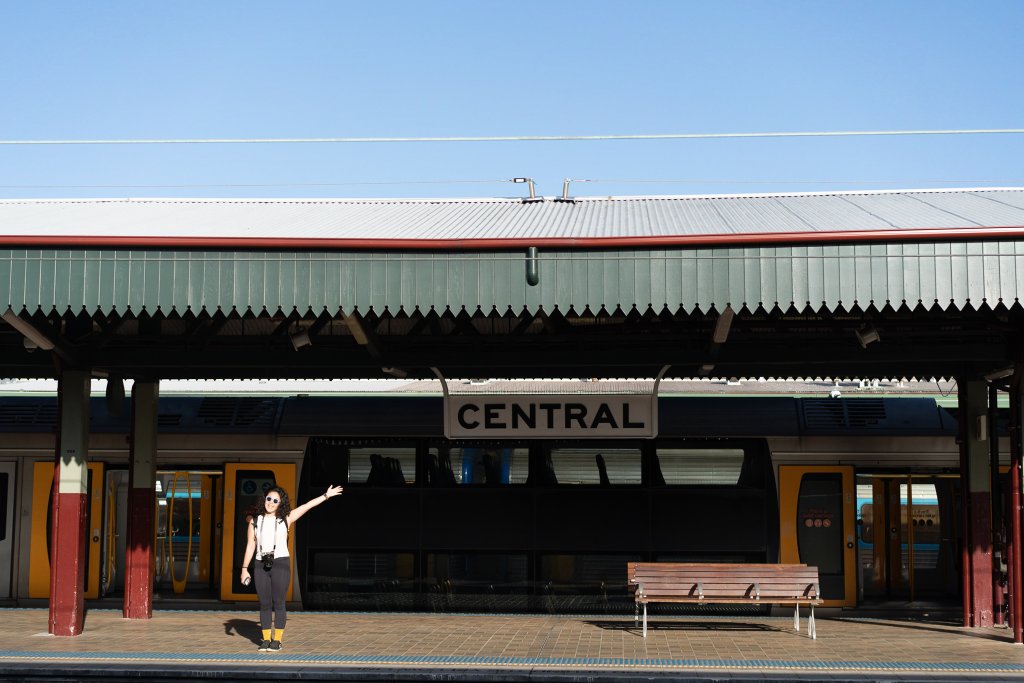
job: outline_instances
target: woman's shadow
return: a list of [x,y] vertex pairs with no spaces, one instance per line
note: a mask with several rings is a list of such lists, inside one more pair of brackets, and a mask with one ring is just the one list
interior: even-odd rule
[[248,639],[254,644],[259,644],[262,640],[262,631],[259,623],[248,619],[235,618],[224,621],[225,634],[229,636],[238,635]]

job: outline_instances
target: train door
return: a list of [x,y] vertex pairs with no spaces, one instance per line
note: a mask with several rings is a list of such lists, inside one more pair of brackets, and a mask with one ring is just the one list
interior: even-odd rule
[[155,589],[161,594],[201,598],[210,597],[217,592],[214,577],[218,576],[223,507],[221,495],[222,472],[216,471],[160,471],[156,474],[156,527],[155,531],[156,575]]
[[105,475],[103,510],[101,553],[100,594],[103,596],[123,590],[124,580],[123,567],[126,549],[127,506],[128,484],[128,469],[109,469]]
[[852,466],[779,466],[780,522],[780,554],[782,563],[802,563],[818,567],[822,595],[826,606],[856,606],[856,565],[854,475]]
[[[292,463],[226,463],[224,475],[224,502],[223,551],[221,562],[221,584],[220,596],[222,600],[256,600],[253,588],[243,586],[240,581],[240,571],[247,540],[246,530],[250,513],[261,507],[265,491],[274,486],[279,486],[293,496],[295,492],[296,466]],[[289,534],[289,552],[294,556],[294,534]],[[286,600],[292,598],[292,586],[290,586]]]
[[[154,540],[155,566],[155,592],[162,598],[177,595],[192,598],[205,598],[214,596],[216,592],[214,577],[219,576],[222,510],[221,483],[223,474],[218,471],[161,471],[156,472]],[[105,475],[100,573],[100,596],[122,592],[124,587],[124,563],[126,552],[128,501],[128,469],[109,469]]]
[[913,601],[923,599],[955,598],[959,594],[959,573],[956,550],[959,533],[957,508],[959,479],[955,474],[942,476],[897,474],[873,475],[857,476],[858,563],[861,569],[861,589],[865,600],[890,600]]
[[14,508],[15,462],[2,462],[0,466],[0,599],[11,597],[10,587],[11,583],[13,532]]
[[[50,589],[51,524],[52,518],[54,461],[41,461],[33,463],[32,509],[29,572],[29,598],[48,598]],[[92,461],[87,463],[88,473],[88,502],[86,506],[86,531],[88,536],[86,544],[85,585],[84,598],[91,599],[99,597],[101,582],[101,540],[103,536],[104,463]]]

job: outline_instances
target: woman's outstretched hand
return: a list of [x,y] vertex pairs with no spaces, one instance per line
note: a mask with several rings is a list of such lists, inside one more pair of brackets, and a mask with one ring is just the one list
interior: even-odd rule
[[343,487],[339,486],[329,486],[324,494],[325,498],[330,498],[339,495],[343,494]]

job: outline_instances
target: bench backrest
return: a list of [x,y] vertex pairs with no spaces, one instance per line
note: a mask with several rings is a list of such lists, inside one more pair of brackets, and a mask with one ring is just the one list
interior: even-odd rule
[[769,600],[775,598],[819,599],[819,587],[818,568],[801,564],[741,564],[630,562],[628,566],[628,584],[633,585],[643,584],[644,595],[648,597],[683,598],[741,598]]

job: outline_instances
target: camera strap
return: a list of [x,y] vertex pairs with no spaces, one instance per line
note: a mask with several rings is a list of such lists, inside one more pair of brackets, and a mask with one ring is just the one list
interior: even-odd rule
[[[257,534],[258,538],[258,551],[261,558],[265,555],[264,554],[262,543],[263,536],[262,531],[266,515],[262,514],[259,517],[259,533]],[[277,536],[276,529],[276,523],[280,521],[275,516],[274,539],[274,545],[271,552],[272,554],[276,554],[276,540]]]

